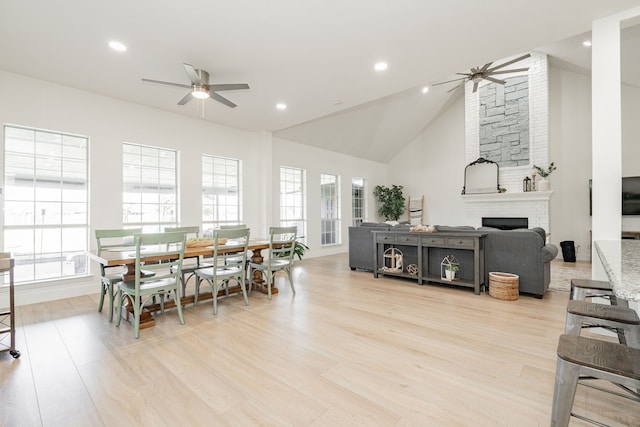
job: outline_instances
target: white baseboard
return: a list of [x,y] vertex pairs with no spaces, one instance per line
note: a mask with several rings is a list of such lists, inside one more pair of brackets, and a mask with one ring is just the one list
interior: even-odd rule
[[[86,276],[79,278],[74,278],[63,280],[14,285],[14,300],[16,306],[38,303],[97,293],[100,291],[100,283],[99,278],[92,276]],[[9,307],[9,301],[8,286],[4,286],[0,288],[0,307]]]

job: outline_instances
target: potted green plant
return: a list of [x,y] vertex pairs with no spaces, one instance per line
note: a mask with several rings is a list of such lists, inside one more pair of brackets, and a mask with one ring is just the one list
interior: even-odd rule
[[404,212],[406,207],[405,204],[405,198],[403,194],[403,186],[392,185],[392,187],[388,187],[379,185],[374,188],[373,193],[380,205],[377,213],[387,221],[397,221]]
[[544,169],[534,164],[532,174],[535,183],[535,176],[536,174],[540,175],[541,179],[537,186],[538,190],[543,191],[548,191],[550,188],[550,183],[548,179],[547,179],[551,173],[557,169],[557,168],[554,162],[551,162],[546,169]]
[[459,265],[457,264],[449,264],[445,265],[445,271],[446,279],[450,281],[451,281],[455,280],[456,276],[456,274],[459,270]]

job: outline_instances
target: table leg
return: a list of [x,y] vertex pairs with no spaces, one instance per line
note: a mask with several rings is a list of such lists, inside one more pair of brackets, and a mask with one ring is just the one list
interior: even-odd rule
[[[259,291],[265,294],[268,294],[268,291],[265,286],[265,283],[259,270],[255,270],[251,279],[251,288]],[[261,249],[256,249],[252,251],[251,261],[256,263],[260,263],[264,260],[261,254]],[[278,294],[278,289],[275,285],[275,283],[272,283],[272,290],[271,288],[272,295]]]

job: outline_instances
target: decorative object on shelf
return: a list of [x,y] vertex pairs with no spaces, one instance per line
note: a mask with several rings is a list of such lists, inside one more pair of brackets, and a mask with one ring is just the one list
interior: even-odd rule
[[531,187],[531,191],[536,191],[536,177],[537,173],[536,169],[532,169],[531,173],[532,183]]
[[408,196],[407,211],[409,224],[414,225],[422,225],[424,222],[424,195],[420,198],[413,198],[410,196]]
[[451,281],[458,280],[457,273],[460,269],[460,265],[455,256],[453,255],[446,255],[441,264],[441,279],[444,280]]
[[407,273],[411,275],[412,276],[417,276],[418,270],[418,268],[416,264],[409,264],[407,267]]
[[418,226],[413,226],[408,229],[412,232],[418,232],[433,233],[437,232],[437,230],[435,226],[431,225],[416,225]]
[[403,186],[392,185],[391,188],[379,185],[374,188],[373,194],[381,205],[378,210],[378,214],[386,220],[397,221],[404,211],[405,209],[405,198],[402,192],[403,190]]
[[523,180],[523,192],[528,192],[532,191],[531,178],[528,176],[526,176]]
[[461,194],[470,194],[493,193],[500,192],[500,187],[498,182],[499,172],[499,168],[498,164],[490,160],[480,157],[475,161],[467,165],[464,172],[464,186]]
[[551,173],[557,169],[557,168],[554,162],[551,162],[547,168],[548,169],[544,169],[536,165],[533,165],[534,170],[541,176],[541,179],[538,186],[538,191],[546,191],[550,190],[550,183],[548,179],[547,179]]
[[398,249],[394,247],[386,249],[383,256],[384,260],[384,265],[382,269],[389,272],[395,272],[400,273],[403,269],[403,253]]

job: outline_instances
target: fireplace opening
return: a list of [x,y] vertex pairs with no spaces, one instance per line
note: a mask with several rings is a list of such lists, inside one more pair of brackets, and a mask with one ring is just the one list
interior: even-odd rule
[[503,230],[510,230],[522,228],[528,228],[528,218],[508,217],[482,217],[482,227],[488,227],[497,228]]

